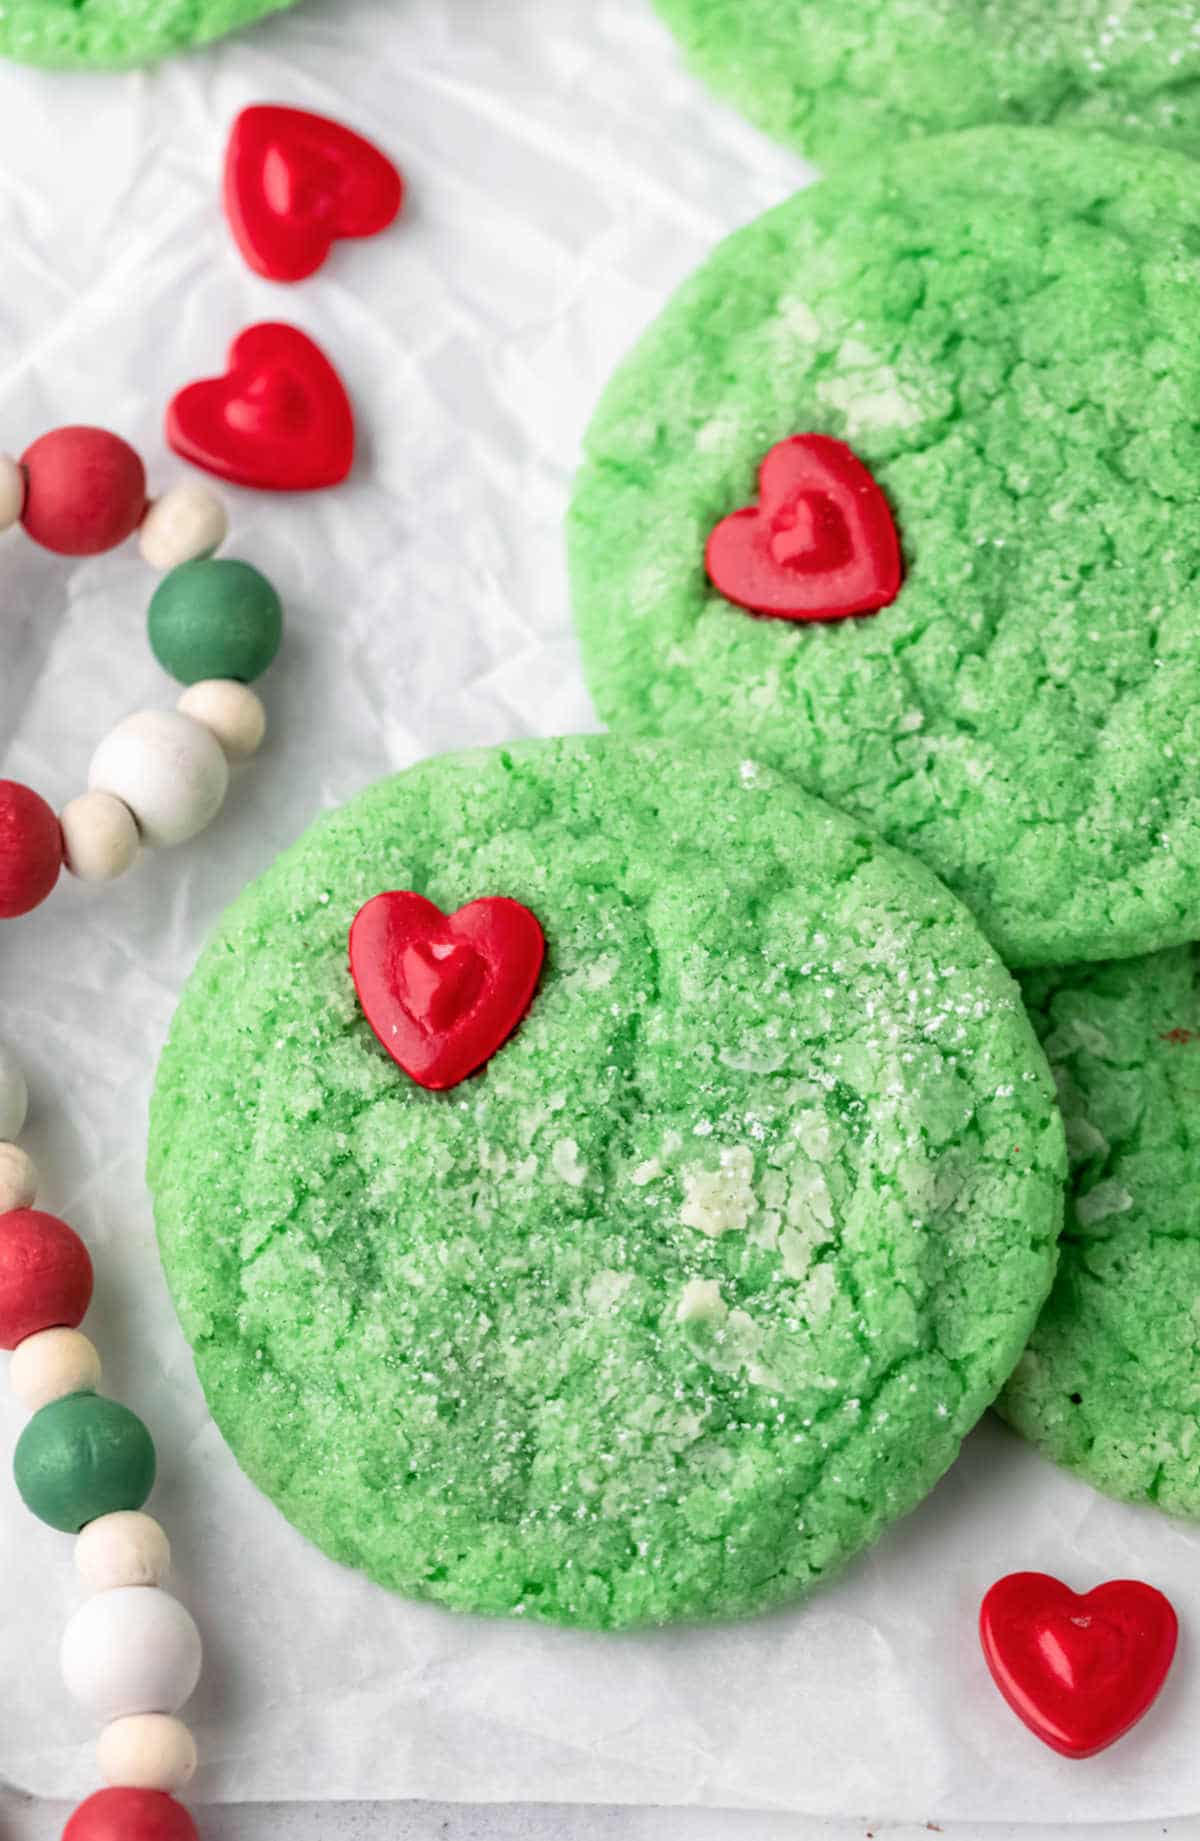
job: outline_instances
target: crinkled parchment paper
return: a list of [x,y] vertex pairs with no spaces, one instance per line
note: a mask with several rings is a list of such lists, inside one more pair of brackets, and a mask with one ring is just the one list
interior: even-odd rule
[[[38,917],[0,930],[0,1028],[29,1066],[35,1108],[27,1141],[46,1175],[45,1200],[84,1230],[98,1258],[95,1332],[113,1388],[152,1423],[163,1464],[155,1505],[175,1540],[178,1589],[203,1622],[209,1663],[194,1711],[203,1758],[199,1799],[385,1798],[703,1803],[921,1818],[1113,1820],[1200,1811],[1200,1687],[1187,1642],[1200,1619],[1200,1536],[1151,1514],[1105,1503],[988,1425],[933,1500],[807,1609],[744,1626],[611,1640],[461,1620],[394,1600],[311,1550],[244,1481],[209,1421],[159,1273],[142,1173],[147,1095],[177,992],[220,910],[318,811],[431,750],[593,726],[568,616],[560,525],[588,410],[621,352],[720,235],[784,196],[808,175],[693,85],[643,0],[307,0],[292,13],[210,55],[145,75],[85,79],[0,67],[0,449],[69,419],[113,425],[141,446],[158,489],[183,473],[161,444],[161,409],[179,383],[217,371],[232,334],[255,319],[285,316],[313,332],[342,368],[360,411],[363,459],[346,489],[297,502],[233,493],[234,545],[277,580],[290,611],[286,652],[265,684],[273,735],[214,832],[106,892],[64,886]],[[986,1680],[972,1629],[979,1596],[995,1575],[1024,1566],[1057,1571],[1080,1586],[1134,1572],[1173,1592],[1185,1617],[1185,1650],[1159,1710],[1125,1745],[1084,1767],[1057,1760],[1017,1727]],[[83,786],[91,747],[129,709],[171,700],[143,636],[150,577],[134,550],[72,567],[16,538],[0,545],[0,769],[61,802]],[[289,291],[252,278],[235,254],[216,205],[224,134],[238,106],[267,98],[329,111],[373,134],[403,162],[412,192],[406,221],[384,240],[341,248],[319,278]],[[0,1776],[37,1793],[67,1797],[94,1787],[91,1734],[57,1679],[57,1637],[77,1598],[68,1542],[29,1520],[3,1466],[0,1478]],[[8,1451],[22,1420],[3,1399],[0,1444]]]

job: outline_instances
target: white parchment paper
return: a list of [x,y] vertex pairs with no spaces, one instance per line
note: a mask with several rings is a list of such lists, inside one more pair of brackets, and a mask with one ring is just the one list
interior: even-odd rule
[[[0,66],[0,447],[13,450],[60,421],[100,421],[138,442],[159,489],[184,471],[162,449],[161,410],[181,382],[217,371],[233,333],[257,318],[288,317],[313,332],[343,370],[361,417],[362,461],[347,488],[301,501],[232,493],[234,543],[280,585],[290,614],[286,651],[264,686],[273,734],[213,833],[99,894],[65,884],[36,918],[0,928],[0,1028],[27,1064],[34,1094],[28,1144],[45,1174],[45,1198],[89,1237],[99,1280],[91,1327],[106,1356],[109,1387],[144,1413],[160,1444],[162,1478],[153,1503],[175,1540],[178,1589],[205,1626],[208,1666],[193,1712],[203,1755],[198,1800],[384,1798],[702,1803],[923,1819],[1114,1820],[1200,1811],[1200,1683],[1190,1648],[1200,1621],[1200,1537],[1178,1524],[1101,1501],[989,1425],[926,1507],[807,1609],[742,1626],[611,1640],[474,1622],[396,1601],[312,1551],[244,1481],[209,1421],[160,1278],[142,1175],[146,1104],[157,1054],[182,982],[219,911],[318,811],[435,749],[594,726],[569,622],[560,528],[582,427],[619,354],[720,235],[785,196],[808,176],[686,78],[644,0],[307,0],[291,14],[206,56],[146,76],[58,77]],[[71,567],[13,537],[0,546],[0,769],[61,802],[83,786],[91,749],[111,722],[172,697],[144,642],[144,608],[154,581],[133,550]],[[1184,1650],[1160,1708],[1128,1742],[1083,1767],[1055,1759],[1013,1722],[986,1679],[973,1634],[978,1598],[996,1575],[1025,1566],[1058,1572],[1080,1587],[1132,1572],[1171,1592],[1185,1620]],[[291,291],[252,278],[235,254],[216,205],[224,134],[239,105],[270,98],[328,111],[375,135],[403,163],[411,188],[407,219],[387,239],[340,249],[320,277]],[[90,1733],[57,1679],[57,1636],[78,1599],[68,1541],[33,1523],[18,1504],[5,1461],[0,1471],[0,1776],[41,1795],[78,1796],[95,1786]],[[23,1419],[4,1397],[0,1433],[5,1460]]]

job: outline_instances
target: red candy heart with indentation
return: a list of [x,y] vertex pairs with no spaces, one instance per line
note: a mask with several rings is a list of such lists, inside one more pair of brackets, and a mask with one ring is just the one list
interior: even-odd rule
[[1033,1572],[1007,1576],[989,1590],[981,1608],[980,1633],[985,1656],[996,1684],[1013,1711],[1046,1745],[1069,1758],[1084,1759],[1112,1745],[1146,1714],[1161,1690],[1177,1648],[1177,1616],[1163,1593],[1141,1582],[1126,1580],[1108,1582],[1081,1596],[1051,1576]]
[[726,517],[710,534],[705,561],[711,582],[726,599],[753,612],[797,621],[832,621],[879,610],[896,599],[904,576],[900,545],[890,507],[873,476],[844,443],[822,434],[795,435],[772,449],[761,466],[759,503]]
[[355,444],[354,416],[342,380],[316,344],[298,329],[281,323],[262,323],[240,333],[230,351],[226,375],[185,386],[168,406],[166,431],[169,444],[183,458],[235,484],[277,491],[311,490],[337,484],[347,476],[353,464]]
[[539,921],[524,905],[505,897],[478,899],[449,916],[416,892],[389,892],[369,900],[355,918],[350,934],[350,970],[366,1019],[384,1049],[415,1082],[434,1091],[454,1087],[484,1065],[513,1033],[529,1009],[544,962],[545,940]]
[[239,247],[250,266],[267,278],[295,283],[319,270],[336,239],[370,237],[389,227],[403,206],[404,182],[394,165],[371,142],[327,117],[279,105],[256,105],[243,110],[234,123],[226,155],[224,194],[227,217]]

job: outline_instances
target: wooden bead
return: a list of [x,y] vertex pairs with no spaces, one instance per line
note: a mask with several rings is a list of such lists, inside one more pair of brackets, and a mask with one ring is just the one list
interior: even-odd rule
[[75,1563],[80,1576],[94,1593],[126,1587],[157,1587],[164,1583],[170,1571],[170,1548],[167,1536],[157,1521],[145,1513],[127,1511],[104,1516],[85,1527],[76,1540]]
[[141,522],[146,507],[146,479],[141,459],[128,443],[107,431],[93,427],[71,426],[54,430],[33,443],[20,458],[27,484],[21,522],[30,538],[58,554],[74,556],[94,555],[110,549],[127,539]]
[[24,506],[25,494],[25,475],[18,462],[10,456],[0,454],[0,532],[6,531],[16,525],[20,520]]
[[250,683],[268,669],[280,646],[283,624],[282,606],[276,590],[261,573],[243,561],[219,558],[190,562],[172,571],[155,591],[148,613],[148,634],[153,653],[165,670],[186,686],[205,679],[232,679]]
[[101,883],[112,881],[128,871],[137,859],[140,849],[139,832],[131,811],[121,800],[106,792],[92,791],[79,796],[70,802],[60,814],[65,865],[70,873],[84,882]]
[[116,1511],[141,1508],[153,1487],[156,1465],[154,1445],[146,1426],[127,1407],[93,1394],[80,1393],[63,1398],[39,1410],[18,1439],[13,1459],[14,1480],[25,1504],[40,1520],[63,1532],[77,1534],[89,1522]]
[[177,711],[142,711],[126,719],[101,742],[91,762],[88,785],[92,791],[104,791],[123,801],[132,813],[144,842],[154,848],[181,844],[205,828],[219,812],[228,788],[228,764],[219,743],[207,728]]
[[174,487],[151,505],[141,526],[140,545],[143,557],[151,567],[161,571],[169,571],[185,563],[210,556],[218,549],[228,533],[227,513],[221,500],[206,487],[197,482],[186,482]]
[[88,1337],[75,1329],[53,1328],[38,1333],[22,1341],[12,1355],[9,1371],[10,1389],[28,1412],[35,1413],[52,1402],[73,1394],[96,1391],[101,1381],[101,1362],[98,1352]]
[[31,1158],[16,1144],[0,1142],[0,1215],[31,1208],[36,1198],[38,1180],[36,1168]]
[[194,1775],[197,1764],[196,1746],[190,1731],[178,1719],[159,1714],[125,1717],[108,1725],[98,1740],[96,1754],[101,1775],[109,1785],[175,1793],[185,1787]]
[[28,1108],[28,1090],[21,1067],[10,1050],[0,1041],[0,1140],[11,1140],[17,1137],[25,1124]]
[[48,897],[59,877],[62,858],[62,839],[57,817],[47,803],[28,787],[16,782],[0,780],[0,919],[15,918],[31,911]]
[[264,706],[254,691],[244,684],[233,680],[201,680],[190,686],[179,699],[177,708],[209,729],[216,737],[231,764],[243,763],[257,752],[265,737],[267,720]]
[[76,1809],[66,1824],[60,1841],[199,1841],[196,1824],[186,1809],[166,1793],[122,1787],[105,1789],[95,1793]]
[[26,1208],[13,1210],[0,1217],[0,1349],[14,1349],[27,1338],[49,1328],[77,1328],[90,1303],[94,1277],[91,1259],[80,1237],[65,1223],[49,1213]]
[[202,1649],[199,1631],[183,1604],[162,1590],[131,1587],[103,1592],[86,1601],[75,1613],[64,1630],[60,1653],[61,1672],[70,1695],[98,1721],[105,1724],[137,1714],[177,1712],[194,1692],[201,1673]]

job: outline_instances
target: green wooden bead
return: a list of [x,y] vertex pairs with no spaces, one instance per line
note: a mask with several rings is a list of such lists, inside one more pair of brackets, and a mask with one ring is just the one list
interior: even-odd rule
[[149,639],[154,654],[164,669],[185,686],[212,678],[252,682],[268,668],[280,647],[283,622],[282,606],[275,588],[252,566],[237,560],[213,558],[187,562],[168,573],[154,594],[148,612]]
[[110,1512],[139,1509],[150,1494],[156,1474],[156,1456],[152,1437],[138,1417],[124,1406],[91,1393],[76,1393],[44,1406],[29,1422],[17,1443],[14,1456],[14,1474],[17,1488],[28,1508],[40,1519],[60,1531],[75,1533],[91,1521]]

